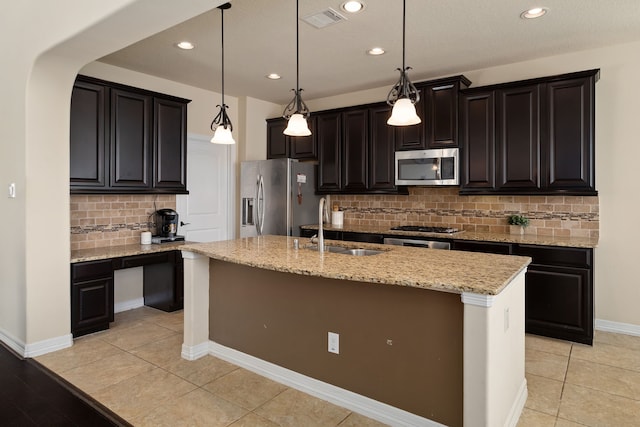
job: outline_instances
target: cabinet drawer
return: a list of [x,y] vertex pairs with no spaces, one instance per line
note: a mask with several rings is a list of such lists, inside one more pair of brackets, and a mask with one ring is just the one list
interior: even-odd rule
[[516,249],[516,254],[531,257],[534,264],[553,265],[586,268],[591,268],[592,264],[592,249],[588,248],[570,248],[528,245],[518,245]]
[[143,266],[152,264],[169,263],[174,261],[175,251],[171,251],[167,252],[157,253],[145,255],[137,255],[133,256],[125,257],[121,259],[121,266],[118,268],[129,268]]
[[343,240],[348,241],[360,242],[375,243],[382,244],[384,240],[384,236],[380,234],[375,234],[355,232],[351,232],[343,231],[342,236]]
[[72,282],[76,282],[99,278],[111,278],[113,273],[112,261],[113,260],[109,259],[108,260],[92,261],[71,264],[71,278]]
[[476,241],[469,241],[453,240],[452,250],[457,250],[479,252],[499,254],[510,255],[513,253],[513,245],[509,243]]

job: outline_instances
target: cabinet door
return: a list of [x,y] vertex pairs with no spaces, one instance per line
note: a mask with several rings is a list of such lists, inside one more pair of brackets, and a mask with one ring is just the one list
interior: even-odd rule
[[540,189],[540,121],[539,116],[540,94],[540,85],[535,85],[501,89],[496,91],[497,115],[497,132],[496,136],[497,152],[497,179],[496,186],[498,190],[530,190],[535,191]]
[[594,174],[595,165],[594,160],[594,91],[595,79],[593,75],[589,77],[550,82],[546,86],[546,123],[545,154],[545,184],[548,189],[575,190],[595,191]]
[[587,269],[530,264],[526,276],[525,307],[525,332],[557,338],[570,340],[592,345],[593,335],[593,303],[592,298],[593,292],[590,271]]
[[495,129],[494,91],[483,92],[463,95],[461,102],[461,159],[461,181],[462,193],[466,190],[493,190],[495,186],[495,143],[494,139]]
[[186,192],[186,170],[187,142],[186,138],[187,114],[187,107],[185,103],[154,97],[154,188]]
[[287,125],[287,120],[283,118],[267,119],[267,159],[284,158],[289,157],[289,137],[283,133]]
[[316,124],[316,120],[315,116],[308,119],[308,124],[312,134],[310,136],[302,137],[289,137],[289,149],[291,158],[300,159],[317,159],[317,145]]
[[395,190],[395,132],[394,128],[386,123],[392,108],[385,103],[369,109],[370,121],[369,144],[369,175],[368,188],[371,191],[384,190]]
[[71,99],[70,124],[70,181],[71,189],[78,188],[104,188],[106,184],[105,167],[105,119],[107,95],[107,88],[102,85],[87,82],[77,81],[74,86]]
[[458,82],[450,82],[442,84],[426,86],[421,90],[425,99],[424,106],[424,115],[423,120],[425,129],[426,145],[427,148],[449,148],[458,146],[458,96],[459,86]]
[[[425,118],[424,115],[424,98],[421,92],[421,100],[415,105],[417,113],[423,122],[415,125],[405,126],[390,126],[396,130],[395,131],[396,150],[401,151],[426,149],[426,141],[424,135]],[[389,116],[392,114],[389,111]]]
[[345,111],[342,116],[343,124],[343,187],[344,192],[361,192],[367,189],[368,163],[368,109]]
[[115,188],[132,189],[151,189],[151,117],[152,97],[147,95],[112,88],[111,93],[110,140],[111,161],[110,170],[110,186]]
[[71,329],[74,337],[101,330],[107,329],[111,319],[112,321],[114,300],[113,295],[113,278],[101,278],[75,283],[71,285]]
[[317,115],[317,128],[318,158],[319,160],[317,181],[319,193],[332,192],[340,191],[342,187],[341,172],[342,167],[341,160],[341,113],[334,112],[332,113],[322,113]]

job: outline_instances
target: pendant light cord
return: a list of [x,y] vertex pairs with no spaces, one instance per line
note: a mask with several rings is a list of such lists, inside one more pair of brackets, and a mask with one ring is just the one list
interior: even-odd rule
[[224,89],[225,85],[224,74],[224,9],[221,8],[221,45],[222,51],[221,60],[222,82],[222,89],[221,93],[222,97],[222,107],[224,108],[225,103],[224,100]]
[[403,31],[402,29],[403,35],[403,42],[402,40],[403,46],[402,52],[403,58],[402,69],[405,70],[405,48],[406,30],[405,25],[406,27],[406,0],[403,0],[403,17],[402,15],[403,21]]
[[[296,0],[296,94],[300,94],[299,75],[299,0]],[[299,96],[296,105],[296,110],[300,112],[300,107]]]

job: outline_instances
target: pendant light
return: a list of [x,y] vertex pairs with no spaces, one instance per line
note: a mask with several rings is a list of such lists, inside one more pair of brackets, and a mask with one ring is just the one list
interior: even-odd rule
[[292,101],[284,108],[283,117],[288,120],[288,125],[283,134],[290,136],[308,136],[312,134],[308,127],[307,118],[309,117],[310,111],[302,99],[301,96],[302,89],[300,89],[299,80],[299,23],[298,0],[296,0],[296,89],[291,89],[295,92]]
[[405,27],[406,15],[406,0],[403,0],[403,28],[402,57],[402,68],[397,69],[400,73],[400,78],[390,91],[387,98],[387,104],[393,107],[391,116],[386,123],[395,126],[405,126],[419,124],[421,121],[416,112],[415,105],[420,99],[419,92],[414,85],[409,79],[407,73],[412,67],[405,67],[405,45],[406,31]]
[[224,15],[224,10],[231,8],[231,3],[226,3],[218,7],[221,11],[221,33],[222,59],[221,63],[222,77],[222,91],[221,89],[222,100],[221,104],[216,106],[220,108],[218,113],[213,120],[210,127],[214,134],[211,140],[212,143],[219,144],[235,144],[232,134],[233,127],[226,111],[228,107],[224,101]]

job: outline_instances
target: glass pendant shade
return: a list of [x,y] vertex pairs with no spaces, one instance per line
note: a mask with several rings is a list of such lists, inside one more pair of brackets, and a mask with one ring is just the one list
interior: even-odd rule
[[230,145],[235,144],[235,140],[233,138],[232,134],[231,129],[223,126],[218,126],[215,131],[213,136],[211,140],[212,143]]
[[311,134],[307,121],[303,115],[298,113],[294,113],[289,119],[287,128],[282,132],[286,135],[291,136],[310,136]]
[[400,98],[393,105],[391,117],[388,119],[387,124],[395,126],[407,126],[421,123],[421,119],[417,115],[415,106],[409,98]]

